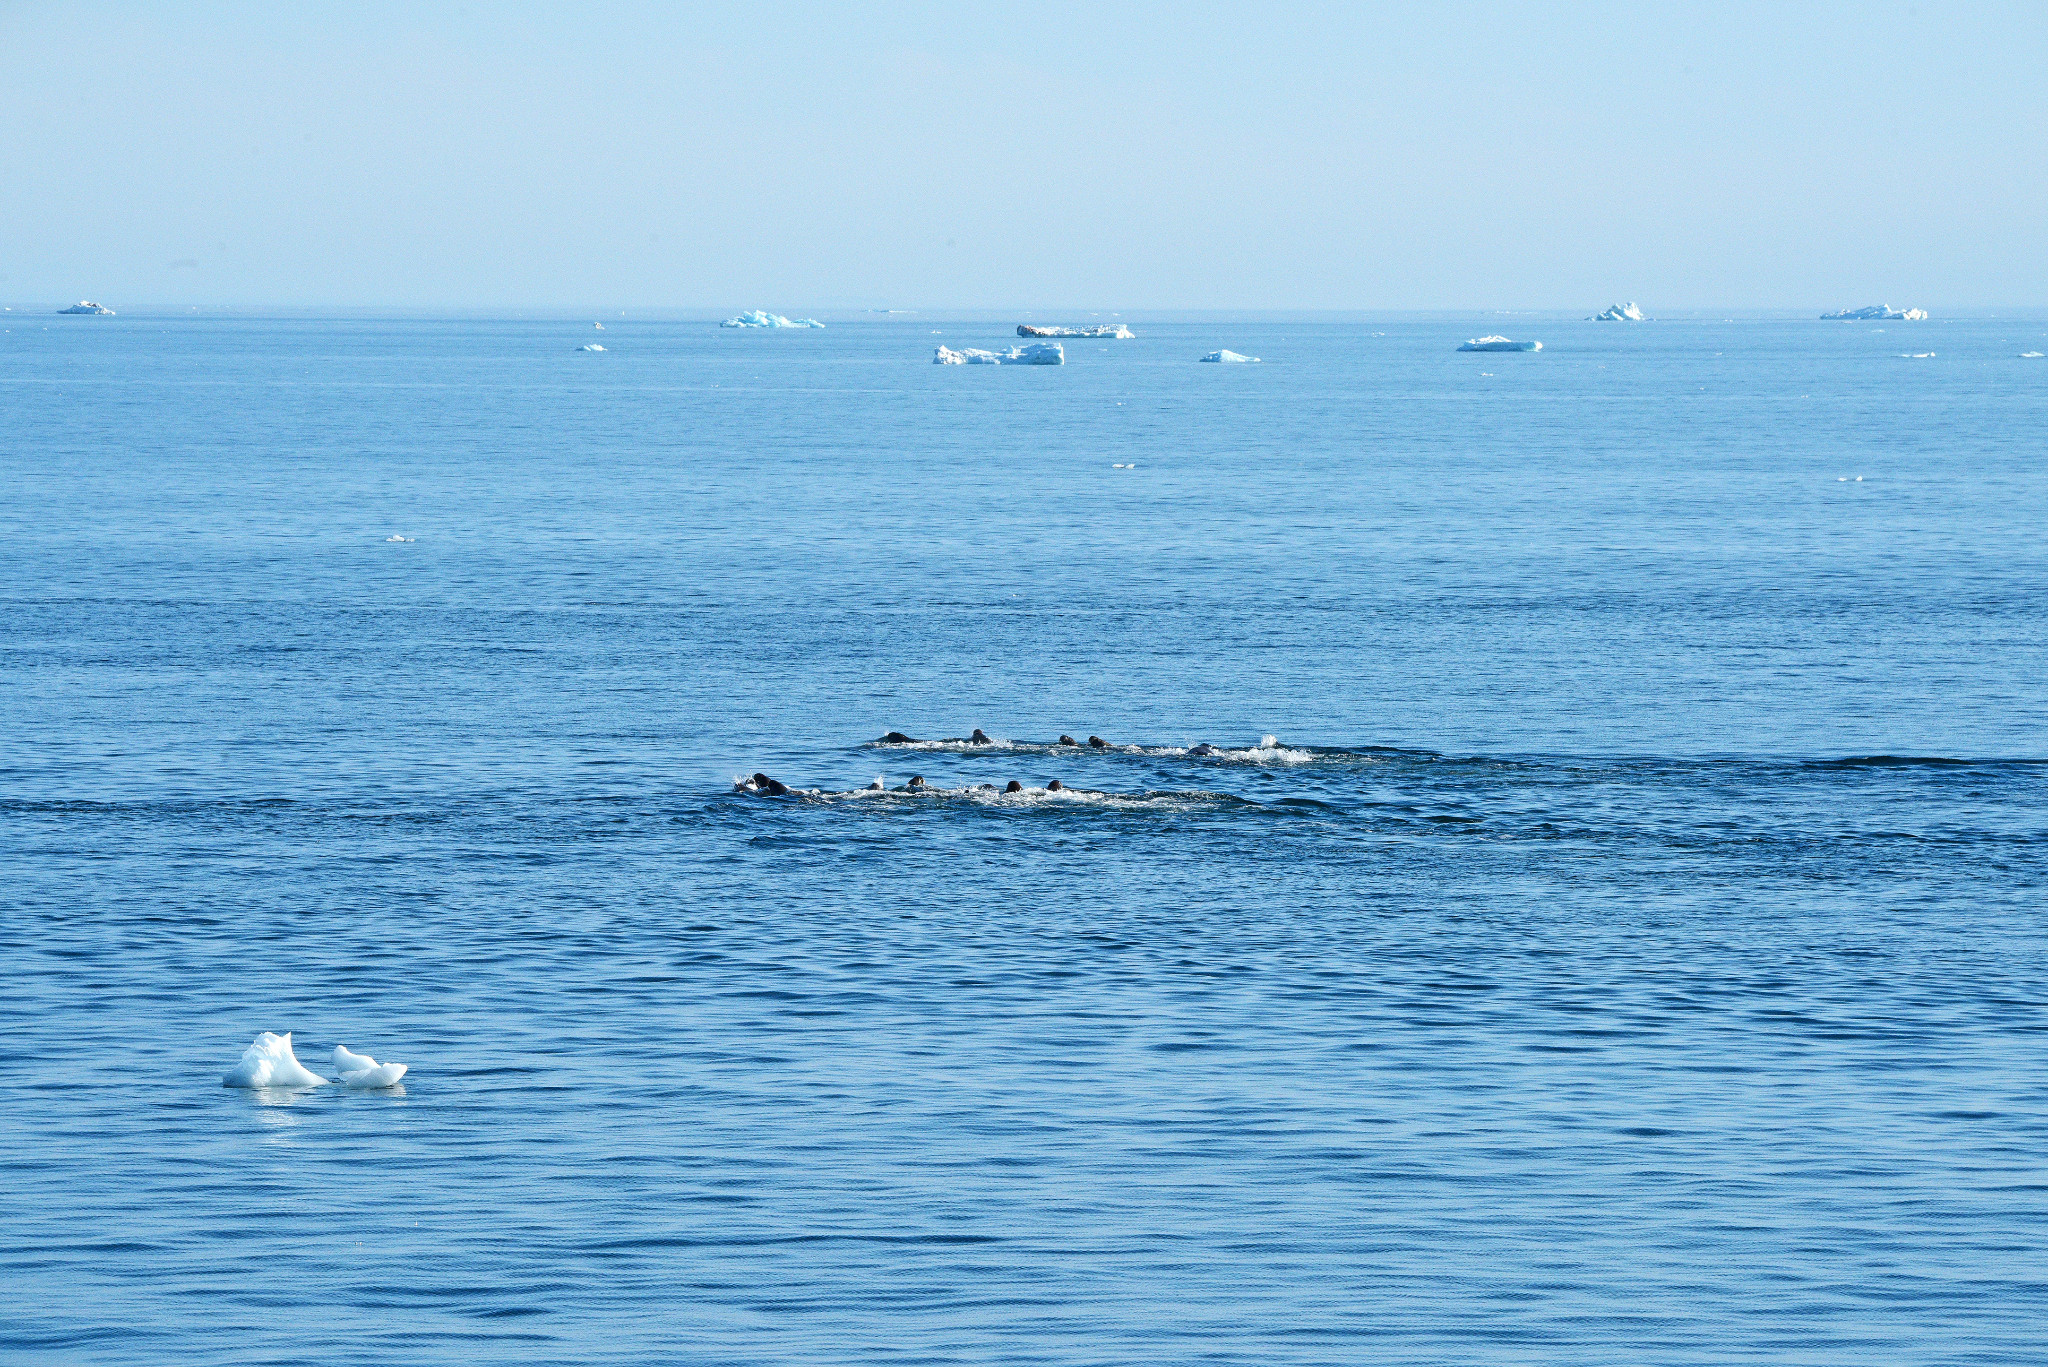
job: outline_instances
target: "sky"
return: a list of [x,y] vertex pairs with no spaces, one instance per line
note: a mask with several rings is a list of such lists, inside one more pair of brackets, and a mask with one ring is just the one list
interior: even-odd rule
[[1342,309],[1593,308],[1636,299],[1648,308],[2033,307],[2048,304],[2048,4],[2019,3],[1392,5],[964,3],[875,7],[814,3],[137,4],[0,0],[0,300],[147,306],[830,310],[836,308]]

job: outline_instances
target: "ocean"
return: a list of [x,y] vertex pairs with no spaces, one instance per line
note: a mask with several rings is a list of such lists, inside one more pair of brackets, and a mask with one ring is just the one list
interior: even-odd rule
[[[2048,369],[2048,314],[1869,323],[1721,314],[1602,325],[1576,315],[1046,316],[1028,322],[1130,322],[1135,340],[1067,340],[1065,366],[932,366],[932,348],[1010,346],[1019,315],[824,315],[823,331],[720,330],[714,319],[148,314],[62,319],[17,308],[0,325],[0,1359],[27,1364],[2032,1364],[2048,1359]],[[397,1089],[234,1090],[220,1079],[262,1029],[330,1077],[335,1044],[410,1067]],[[1536,354],[1457,353],[1484,332],[1543,340]],[[789,796],[734,788],[759,770]]]

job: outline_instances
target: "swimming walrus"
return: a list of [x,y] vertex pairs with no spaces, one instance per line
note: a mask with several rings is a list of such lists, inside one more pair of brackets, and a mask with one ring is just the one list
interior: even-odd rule
[[892,730],[881,737],[879,743],[894,744],[902,744],[917,743],[915,739],[899,731]]
[[1023,791],[1023,786],[1021,782],[1013,779],[1009,781],[1004,790],[1005,794],[1012,793],[1019,793]]
[[1078,744],[1071,735],[1061,734],[1058,739],[1057,744],[1068,746],[1073,746]]
[[969,738],[969,743],[980,745],[992,744],[991,740],[983,730],[975,727]]
[[1102,749],[1109,748],[1109,743],[1098,736],[1092,735],[1088,739],[1087,743],[1091,748]]
[[788,795],[790,791],[787,785],[760,772],[756,772],[751,779],[756,790],[774,796]]

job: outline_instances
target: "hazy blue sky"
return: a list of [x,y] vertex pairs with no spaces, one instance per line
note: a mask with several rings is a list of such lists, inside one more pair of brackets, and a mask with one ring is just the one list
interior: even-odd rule
[[1330,308],[1683,306],[2036,305],[2048,303],[2048,3],[1336,6],[957,3],[887,10],[824,4],[100,4],[0,2],[0,297],[15,301],[472,306]]

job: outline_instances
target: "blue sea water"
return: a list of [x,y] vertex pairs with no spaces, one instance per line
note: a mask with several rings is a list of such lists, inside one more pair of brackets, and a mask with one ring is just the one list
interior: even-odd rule
[[[1136,341],[1069,341],[1064,367],[933,367],[932,346],[1003,346],[1015,318],[832,316],[823,332],[724,332],[702,319],[481,319],[25,315],[0,336],[0,1360],[27,1363],[2014,1364],[2048,1360],[2048,364],[2040,315],[1867,325],[1719,315],[1617,327],[1552,316],[1136,319]],[[287,1030],[316,1069],[337,1043],[412,1067],[399,1090],[248,1093],[219,1079],[260,1029]],[[1466,336],[1541,336],[1537,354],[1456,354]],[[983,726],[996,745],[874,746],[884,731],[959,737]],[[776,800],[732,788],[759,769],[804,791]],[[855,796],[877,773],[942,791]],[[1261,365],[1196,365],[1223,346]]]

